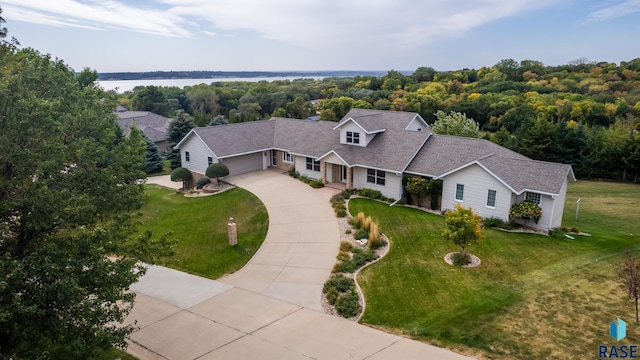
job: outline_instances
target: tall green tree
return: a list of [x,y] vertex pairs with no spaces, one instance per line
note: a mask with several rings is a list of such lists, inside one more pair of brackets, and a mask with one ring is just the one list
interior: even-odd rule
[[[146,174],[152,174],[160,172],[163,170],[163,160],[160,156],[157,147],[154,142],[135,126],[131,128],[129,136],[142,137],[145,143],[146,151],[144,166],[144,170]],[[135,135],[131,135],[132,132]]]
[[450,135],[469,137],[480,137],[479,124],[472,119],[467,117],[465,114],[453,111],[448,114],[441,110],[438,110],[435,115],[437,119],[431,127],[437,134]]
[[128,288],[145,272],[140,261],[152,261],[157,254],[146,246],[155,243],[164,250],[164,243],[151,241],[148,235],[136,235],[133,214],[142,204],[143,186],[138,180],[143,177],[144,143],[140,136],[120,137],[116,124],[115,101],[97,87],[82,87],[73,71],[62,62],[31,49],[20,50],[5,44],[0,47],[0,148],[0,319],[0,357],[7,359],[40,359],[63,348],[70,358],[95,358],[95,350],[125,345],[124,338],[133,331],[133,326],[120,324],[131,309],[135,296]]
[[180,151],[173,147],[182,140],[195,126],[193,117],[184,111],[177,110],[175,119],[171,120],[167,132],[167,139],[170,144],[168,151],[167,159],[170,160],[170,165],[172,170],[181,167],[181,162]]
[[549,155],[557,152],[555,140],[556,136],[557,127],[553,124],[541,117],[540,117],[534,122],[533,126],[526,130],[522,139],[521,145],[519,150],[522,154],[536,160],[550,161]]
[[145,111],[149,111],[164,116],[170,116],[172,108],[166,97],[158,87],[154,86],[146,86],[136,92],[131,101],[132,110]]

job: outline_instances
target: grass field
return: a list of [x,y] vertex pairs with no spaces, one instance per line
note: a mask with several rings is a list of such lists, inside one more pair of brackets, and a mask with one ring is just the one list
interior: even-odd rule
[[[146,201],[142,208],[142,216],[143,229],[151,230],[156,237],[171,231],[171,237],[179,240],[175,257],[167,259],[164,265],[180,270],[214,279],[218,278],[225,274],[237,271],[250,259],[263,242],[266,236],[268,220],[266,209],[259,199],[247,191],[237,188],[212,196],[188,198],[171,190],[154,185],[145,185]],[[238,230],[238,245],[234,247],[228,246],[228,217],[234,217]]]
[[[445,253],[457,250],[455,246],[442,240],[441,231],[444,222],[442,217],[403,207],[393,207],[370,200],[354,199],[348,204],[352,213],[362,212],[373,217],[392,244],[390,253],[384,259],[361,272],[358,280],[364,289],[367,305],[362,322],[381,327],[431,343],[448,347],[476,356],[499,359],[595,358],[599,344],[640,344],[640,326],[636,325],[633,302],[627,299],[615,280],[615,266],[625,248],[640,250],[640,185],[580,181],[569,185],[564,216],[564,225],[577,228],[593,236],[577,236],[575,240],[538,235],[509,233],[490,229],[484,231],[485,238],[468,250],[481,258],[483,264],[473,269],[454,268],[443,261]],[[619,317],[628,322],[627,338],[618,343],[608,336],[608,324]],[[575,220],[576,201],[581,198],[579,220]]]

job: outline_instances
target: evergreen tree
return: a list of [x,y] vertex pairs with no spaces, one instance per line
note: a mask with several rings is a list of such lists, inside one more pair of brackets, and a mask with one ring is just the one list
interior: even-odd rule
[[554,142],[556,130],[556,126],[543,118],[539,117],[530,128],[527,129],[524,133],[519,151],[524,155],[536,160],[550,161],[549,155],[555,152],[555,146]]
[[141,136],[146,144],[146,155],[145,159],[144,170],[146,174],[151,174],[161,172],[163,169],[163,160],[159,154],[157,147],[153,141],[135,126],[131,128],[130,136]]
[[174,149],[174,146],[182,140],[195,126],[194,121],[192,116],[181,110],[176,111],[176,118],[171,121],[167,133],[167,140],[173,145],[169,145],[167,159],[170,160],[172,170],[181,167],[181,161],[180,152],[178,149]]

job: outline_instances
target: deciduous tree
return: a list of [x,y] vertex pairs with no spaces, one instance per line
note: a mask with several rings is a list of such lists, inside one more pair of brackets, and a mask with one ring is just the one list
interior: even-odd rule
[[95,350],[125,345],[124,338],[133,331],[133,326],[120,324],[129,312],[135,296],[128,288],[145,272],[140,261],[152,261],[157,252],[149,251],[149,244],[164,244],[151,241],[148,235],[136,235],[133,214],[142,204],[143,186],[138,180],[143,177],[144,143],[140,136],[121,137],[116,124],[115,101],[97,87],[82,87],[75,74],[64,63],[30,49],[19,50],[5,44],[0,47],[0,124],[0,200],[0,357],[7,359],[39,359],[62,349],[72,358],[95,358]]
[[438,110],[435,115],[437,119],[432,126],[433,131],[439,134],[469,137],[480,137],[479,126],[473,119],[468,118],[465,114],[453,111],[448,114],[441,110]]
[[452,242],[456,245],[461,247],[461,252],[464,256],[466,253],[466,248],[470,245],[478,242],[482,236],[482,218],[471,209],[463,206],[459,204],[455,204],[454,209],[446,212],[445,217],[445,227],[442,233],[444,239]]
[[617,271],[617,277],[618,281],[628,297],[634,300],[635,305],[636,321],[637,325],[639,322],[638,300],[640,296],[640,259],[629,251],[627,251],[623,257]]

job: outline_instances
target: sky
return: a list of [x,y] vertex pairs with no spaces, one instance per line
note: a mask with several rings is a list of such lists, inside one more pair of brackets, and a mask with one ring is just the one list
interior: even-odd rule
[[640,57],[640,0],[284,0],[2,0],[0,5],[9,33],[25,47],[31,47],[60,59],[77,71],[88,67],[100,72],[186,71],[193,70],[228,71],[313,71],[319,70],[408,71],[425,65],[440,71],[491,66],[503,59],[542,61],[545,65],[562,65],[578,59],[619,63]]

